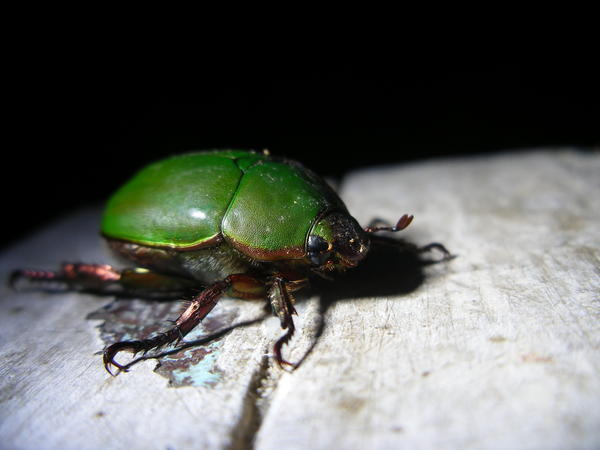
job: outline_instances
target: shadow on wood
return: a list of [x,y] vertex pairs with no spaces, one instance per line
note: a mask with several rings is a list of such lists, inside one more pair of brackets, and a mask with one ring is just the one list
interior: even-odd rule
[[430,252],[421,252],[417,246],[407,241],[377,236],[377,240],[372,240],[372,248],[363,262],[357,267],[335,277],[335,282],[326,282],[319,280],[313,284],[321,296],[321,301],[325,310],[335,301],[343,300],[404,295],[414,291],[423,283],[425,278],[423,270],[425,266],[441,262],[440,260],[430,259]]
[[312,287],[320,296],[320,320],[317,326],[312,344],[295,367],[300,366],[311,353],[318,341],[325,327],[325,316],[327,311],[336,301],[357,301],[376,298],[406,295],[418,289],[425,281],[424,267],[453,259],[456,256],[444,253],[442,259],[432,259],[431,254],[444,247],[437,243],[429,244],[434,248],[426,251],[407,241],[385,237],[378,236],[372,242],[371,250],[365,259],[358,267],[335,277],[335,281],[315,280]]

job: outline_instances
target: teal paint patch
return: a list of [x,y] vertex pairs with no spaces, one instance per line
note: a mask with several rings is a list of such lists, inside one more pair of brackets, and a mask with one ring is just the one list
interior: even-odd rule
[[[181,302],[163,302],[139,300],[118,299],[108,305],[88,315],[88,319],[105,321],[99,326],[101,339],[107,345],[120,341],[146,339],[173,326],[167,321],[177,318],[182,310]],[[220,381],[222,375],[215,363],[224,344],[223,335],[206,343],[193,346],[156,358],[159,362],[155,372],[168,379],[170,386],[177,387],[181,386],[212,387]],[[208,317],[185,337],[185,342],[191,342],[209,337],[231,325],[238,316],[237,310],[224,310],[218,306]],[[148,356],[172,351],[177,348],[168,346],[158,352],[149,352]],[[127,358],[124,354],[118,356],[120,362],[128,363],[120,360]]]
[[176,384],[185,385],[189,384],[190,385],[202,387],[214,386],[221,379],[221,374],[215,370],[216,357],[215,353],[208,353],[200,362],[195,365],[191,365],[187,371],[172,371]]
[[200,352],[190,349],[185,350],[182,355],[172,356],[167,356],[161,360],[161,365],[156,372],[166,375],[169,379],[172,385],[181,386],[212,387],[221,379],[221,373],[216,366],[217,357],[220,352],[222,345],[221,340],[204,346],[204,352]]
[[[160,359],[160,367],[157,367],[156,372],[168,378],[171,386],[184,386],[211,387],[218,383],[221,378],[221,371],[217,368],[216,363],[217,358],[223,346],[223,340],[220,338],[209,343],[196,347],[191,347]],[[210,334],[205,325],[201,324],[195,329],[187,335],[185,340],[188,342],[203,338]]]

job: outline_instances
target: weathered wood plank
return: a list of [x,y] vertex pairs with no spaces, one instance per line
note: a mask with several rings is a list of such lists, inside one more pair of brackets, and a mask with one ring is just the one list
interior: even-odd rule
[[[113,378],[105,373],[95,352],[104,346],[97,327],[102,321],[85,319],[90,313],[109,315],[119,308],[139,319],[144,308],[153,308],[146,319],[157,323],[173,312],[169,307],[120,300],[100,314],[96,311],[114,299],[71,293],[13,292],[3,286],[0,312],[0,441],[5,448],[130,448],[244,448],[254,443],[257,448],[595,448],[600,447],[600,230],[600,155],[563,151],[420,163],[408,166],[366,170],[347,177],[342,187],[343,197],[362,223],[377,215],[392,220],[404,212],[415,213],[415,223],[401,234],[419,245],[436,239],[459,255],[454,261],[421,269],[417,261],[383,254],[380,263],[371,257],[363,267],[334,284],[314,288],[315,295],[299,303],[298,333],[288,351],[292,360],[299,360],[315,342],[303,365],[293,373],[282,372],[265,356],[281,332],[274,317],[237,328],[205,345],[178,372],[178,354],[162,374],[193,385],[172,388],[150,360],[134,366],[130,373]],[[17,267],[55,268],[62,261],[109,262],[97,236],[97,209],[70,216],[4,252],[0,259],[0,276]],[[229,321],[241,323],[262,317],[262,304],[225,299],[209,317],[215,319],[196,334],[213,333]],[[314,338],[323,323],[321,337]]]

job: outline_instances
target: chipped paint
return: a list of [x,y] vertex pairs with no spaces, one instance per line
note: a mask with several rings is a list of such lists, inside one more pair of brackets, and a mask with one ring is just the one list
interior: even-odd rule
[[[108,305],[90,314],[87,319],[105,320],[99,327],[101,340],[107,345],[120,341],[145,339],[172,326],[168,321],[177,317],[181,312],[181,302],[168,302],[122,299],[117,299]],[[169,380],[169,385],[175,387],[183,386],[212,387],[220,381],[221,373],[216,364],[220,352],[224,344],[223,335],[205,344],[189,347],[160,357],[155,372]],[[218,305],[205,320],[186,336],[185,342],[190,342],[204,338],[221,330],[232,323],[238,315],[237,309],[228,308]],[[165,347],[163,352],[173,350],[173,347]]]
[[185,386],[208,387],[214,386],[221,378],[221,372],[216,366],[217,357],[222,348],[222,339],[202,347],[202,349],[187,349],[181,354],[167,356],[162,359],[160,365],[155,371],[168,378],[172,386]]

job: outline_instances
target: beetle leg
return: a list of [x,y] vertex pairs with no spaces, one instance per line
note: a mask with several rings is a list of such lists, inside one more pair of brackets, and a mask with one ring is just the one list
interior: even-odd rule
[[269,289],[268,293],[268,297],[274,312],[280,319],[281,327],[287,331],[284,335],[277,340],[274,346],[274,352],[275,358],[279,366],[288,365],[295,369],[295,365],[283,359],[281,349],[284,344],[288,343],[294,334],[295,328],[292,315],[297,313],[294,307],[295,300],[292,294],[288,288],[286,280],[279,276],[275,276]]
[[432,250],[437,250],[442,253],[442,258],[438,260],[423,262],[426,264],[433,264],[447,261],[452,259],[457,255],[452,255],[443,244],[435,242],[419,247],[411,243],[401,240],[394,239],[390,237],[378,236],[371,236],[371,245],[380,245],[390,247],[394,247],[402,251],[409,252],[415,254],[420,254],[429,252]]
[[[384,221],[380,219],[373,219],[369,225],[363,230],[368,233],[373,233],[381,231],[397,232],[402,230],[409,226],[412,221],[414,216],[410,215],[404,214],[398,221],[395,226],[391,226]],[[376,226],[383,223],[386,226]]]
[[227,290],[237,278],[237,275],[230,275],[223,280],[212,284],[192,299],[187,307],[175,322],[175,326],[169,330],[147,339],[131,341],[124,341],[113,344],[106,348],[103,353],[103,361],[106,369],[112,376],[111,366],[115,366],[120,371],[127,371],[128,366],[119,364],[114,358],[121,351],[128,350],[134,353],[143,352],[175,342],[178,342],[194,328],[214,307],[220,298]]
[[51,282],[66,283],[73,286],[77,285],[79,286],[98,287],[116,282],[120,279],[120,272],[108,265],[84,264],[77,264],[65,263],[60,270],[56,271],[37,270],[29,269],[20,269],[12,272],[9,281],[10,284],[13,288],[20,279],[26,279],[33,282]]
[[109,265],[77,263],[65,263],[59,271],[49,271],[25,269],[13,271],[8,282],[13,287],[22,279],[26,279],[32,282],[49,283],[65,283],[69,289],[108,294],[122,293],[147,297],[166,296],[176,296],[186,292],[198,283],[187,279],[170,275],[165,275],[142,268],[118,270]]
[[435,242],[426,245],[418,248],[417,251],[420,253],[425,253],[435,249],[442,253],[442,259],[433,262],[435,263],[447,261],[453,259],[457,255],[452,255],[446,248],[443,244]]

